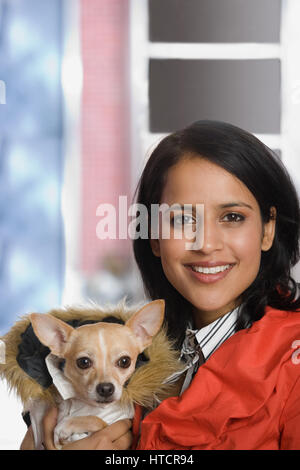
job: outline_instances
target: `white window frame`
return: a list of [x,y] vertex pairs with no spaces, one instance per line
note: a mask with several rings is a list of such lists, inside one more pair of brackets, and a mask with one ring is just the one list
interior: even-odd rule
[[[195,59],[265,59],[276,58],[281,61],[281,134],[254,134],[262,141],[271,148],[280,150],[282,160],[289,172],[300,195],[300,62],[299,58],[300,44],[300,30],[299,26],[300,10],[300,0],[282,0],[280,44],[258,43],[205,43],[193,44],[179,43],[151,43],[148,38],[148,0],[130,0],[130,44],[131,66],[131,146],[132,150],[131,171],[131,184],[133,192],[146,161],[153,149],[165,134],[151,133],[149,129],[148,67],[150,58]],[[296,281],[300,282],[300,262],[293,269],[292,273]]]
[[282,0],[281,39],[279,43],[154,43],[148,40],[148,0],[130,0],[130,40],[131,62],[131,114],[132,130],[131,134],[132,152],[132,184],[133,188],[137,181],[146,160],[153,147],[167,134],[150,133],[149,128],[148,68],[150,58],[195,59],[277,59],[281,60],[282,82],[281,100],[282,106],[281,124],[282,129],[280,134],[254,134],[271,148],[280,150],[283,161],[287,163],[291,170],[297,169],[299,176],[299,186],[300,188],[299,156],[300,134],[297,130],[296,120],[299,116],[300,90],[300,64],[297,60],[300,48],[300,33],[298,21],[300,16],[300,0]]
[[81,106],[83,75],[81,52],[80,0],[63,0],[63,32],[64,30],[61,82],[63,94],[63,116],[64,126],[63,145],[64,175],[62,191],[62,213],[64,225],[65,245],[65,267],[64,286],[61,300],[64,305],[83,301],[81,262],[81,210],[82,206],[81,177]]

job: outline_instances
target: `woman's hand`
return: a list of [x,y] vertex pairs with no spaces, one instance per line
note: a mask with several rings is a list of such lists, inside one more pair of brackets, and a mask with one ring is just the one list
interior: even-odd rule
[[[132,436],[130,431],[131,427],[131,420],[126,419],[115,422],[101,430],[94,433],[87,437],[68,444],[63,447],[63,450],[126,450],[130,448],[132,440]],[[51,408],[45,415],[43,420],[44,442],[45,448],[48,450],[56,450],[53,439],[53,434],[57,421],[57,408]]]
[[21,444],[20,449],[21,450],[35,450],[35,446],[33,432],[31,426],[30,426],[27,431]]

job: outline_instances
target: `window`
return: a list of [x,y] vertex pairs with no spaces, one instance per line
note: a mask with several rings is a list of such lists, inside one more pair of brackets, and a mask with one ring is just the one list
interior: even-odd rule
[[146,159],[153,148],[164,135],[198,119],[215,119],[229,121],[252,132],[267,145],[278,153],[293,177],[296,186],[300,192],[300,136],[299,129],[300,91],[300,68],[299,53],[300,31],[299,26],[300,0],[197,0],[131,0],[131,80],[132,94],[131,103],[132,125],[132,188],[134,189]]

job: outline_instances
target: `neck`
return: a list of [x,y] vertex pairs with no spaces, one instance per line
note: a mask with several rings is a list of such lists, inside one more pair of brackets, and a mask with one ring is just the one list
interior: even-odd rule
[[232,303],[232,305],[218,310],[209,311],[205,311],[199,310],[195,308],[193,310],[193,322],[196,329],[200,329],[212,323],[221,317],[234,310],[237,306],[241,304],[242,303],[237,301],[237,302]]

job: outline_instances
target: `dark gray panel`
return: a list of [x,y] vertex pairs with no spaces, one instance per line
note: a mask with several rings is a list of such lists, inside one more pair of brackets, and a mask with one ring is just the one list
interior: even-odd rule
[[151,59],[149,67],[150,131],[155,132],[169,132],[182,127],[199,119],[210,119],[221,120],[230,122],[255,133],[280,133],[280,61],[276,59],[262,60],[173,60]]
[[149,0],[149,36],[151,41],[160,42],[257,42],[268,42],[275,43],[280,41],[280,30],[281,0]]

